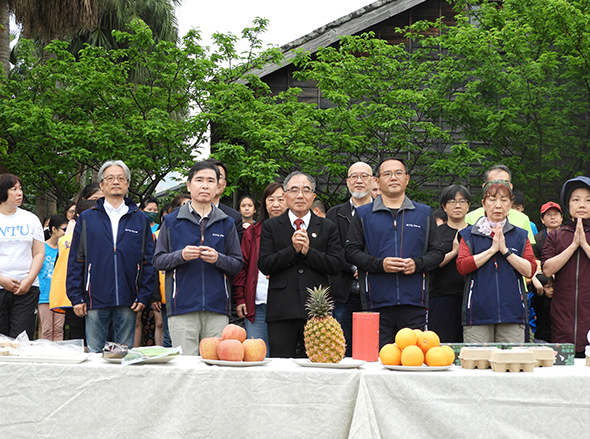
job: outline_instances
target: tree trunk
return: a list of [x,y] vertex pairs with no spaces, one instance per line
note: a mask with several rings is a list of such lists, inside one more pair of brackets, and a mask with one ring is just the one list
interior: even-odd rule
[[10,51],[10,40],[9,17],[8,0],[0,0],[0,63],[3,70],[3,74],[6,75],[8,72],[10,67],[9,63]]

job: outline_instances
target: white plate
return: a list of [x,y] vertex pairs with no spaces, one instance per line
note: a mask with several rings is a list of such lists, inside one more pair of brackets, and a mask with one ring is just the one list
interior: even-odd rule
[[316,363],[312,362],[308,359],[293,359],[294,363],[300,366],[307,367],[332,368],[337,369],[346,369],[357,368],[365,364],[367,362],[363,360],[357,360],[349,358],[345,358],[339,363]]
[[[167,357],[154,358],[150,358],[140,361],[142,362],[134,363],[135,364],[160,364],[169,362],[176,358],[176,356],[165,356]],[[104,360],[111,363],[120,364],[122,359],[116,358],[108,358],[102,357],[103,359]]]
[[75,357],[44,357],[22,356],[0,356],[0,362],[12,362],[45,363],[68,364],[74,364],[81,363],[85,361],[89,358],[90,354],[85,353]]
[[384,365],[381,363],[384,367],[391,370],[404,371],[415,371],[422,372],[437,371],[446,370],[452,367],[454,365],[442,366],[436,366],[430,367],[425,365],[419,366],[404,366]]
[[211,365],[223,366],[236,367],[241,367],[260,366],[268,364],[272,360],[268,358],[264,359],[266,360],[259,361],[245,362],[217,360],[205,359],[199,356],[199,359],[205,363]]

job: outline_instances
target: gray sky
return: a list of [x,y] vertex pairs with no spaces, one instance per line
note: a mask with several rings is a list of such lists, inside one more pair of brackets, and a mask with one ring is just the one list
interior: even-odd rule
[[180,35],[184,36],[191,28],[200,28],[203,41],[208,44],[209,38],[214,32],[231,33],[239,36],[243,28],[251,26],[253,20],[257,17],[266,18],[270,20],[267,32],[262,37],[264,43],[281,46],[302,36],[326,24],[365,6],[371,3],[375,0],[299,0],[295,2],[285,2],[274,0],[230,0],[210,1],[184,0],[182,6],[177,9],[177,16],[179,21]]

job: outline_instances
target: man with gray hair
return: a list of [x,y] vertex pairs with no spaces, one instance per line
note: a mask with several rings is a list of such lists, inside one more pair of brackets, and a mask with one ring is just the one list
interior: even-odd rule
[[[347,235],[351,223],[356,213],[356,208],[374,201],[371,195],[373,182],[373,173],[371,167],[365,162],[357,162],[349,167],[346,183],[351,196],[345,203],[336,206],[328,211],[327,218],[336,224],[339,234],[340,242],[343,248],[346,244]],[[358,279],[358,270],[355,265],[345,262],[340,273],[335,276],[331,276],[331,294],[335,301],[334,316],[342,326],[346,341],[346,356],[352,356],[352,313],[362,311],[360,292],[360,287]]]
[[[317,216],[310,210],[315,197],[315,180],[310,175],[296,171],[286,177],[283,184],[286,195],[288,209],[284,214],[264,221],[261,232],[258,267],[261,272],[269,277],[266,318],[270,350],[270,356],[288,358],[297,356],[298,343],[303,350],[303,332],[308,316],[305,306],[308,296],[307,288],[312,288],[320,285],[327,287],[329,282],[328,275],[334,275],[340,272],[342,262],[342,251],[336,227],[333,222]],[[306,355],[302,351],[299,356]]]
[[130,174],[129,168],[121,160],[104,162],[98,175],[104,197],[97,200],[96,206],[81,213],[74,230],[68,262],[66,292],[78,317],[86,317],[86,335],[89,352],[101,352],[111,329],[114,341],[133,347],[136,313],[141,312],[148,303],[155,285],[155,277],[152,261],[154,242],[149,219],[131,200],[125,197],[129,188]]

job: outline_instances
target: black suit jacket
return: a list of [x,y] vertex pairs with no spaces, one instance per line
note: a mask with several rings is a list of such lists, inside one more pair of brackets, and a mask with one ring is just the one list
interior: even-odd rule
[[320,218],[312,213],[310,223],[307,229],[310,245],[307,255],[296,252],[292,244],[292,236],[295,231],[289,220],[288,211],[280,216],[266,220],[262,225],[258,266],[262,273],[270,276],[267,303],[266,322],[300,318],[307,319],[308,315],[305,306],[308,296],[307,287],[312,288],[319,285],[328,286],[329,282],[328,275],[333,275],[339,273],[343,262],[342,255],[342,249],[335,224],[327,219]]
[[342,257],[344,261],[341,271],[334,276],[330,276],[331,286],[331,294],[334,300],[343,303],[347,302],[354,279],[353,275],[356,267],[344,260],[344,249],[346,242],[348,232],[352,219],[352,207],[349,200],[346,202],[336,206],[329,210],[326,217],[337,225],[340,240],[343,250]]
[[244,230],[243,227],[243,221],[240,213],[234,209],[220,202],[218,204],[219,209],[229,216],[234,219],[238,236],[241,243]]

